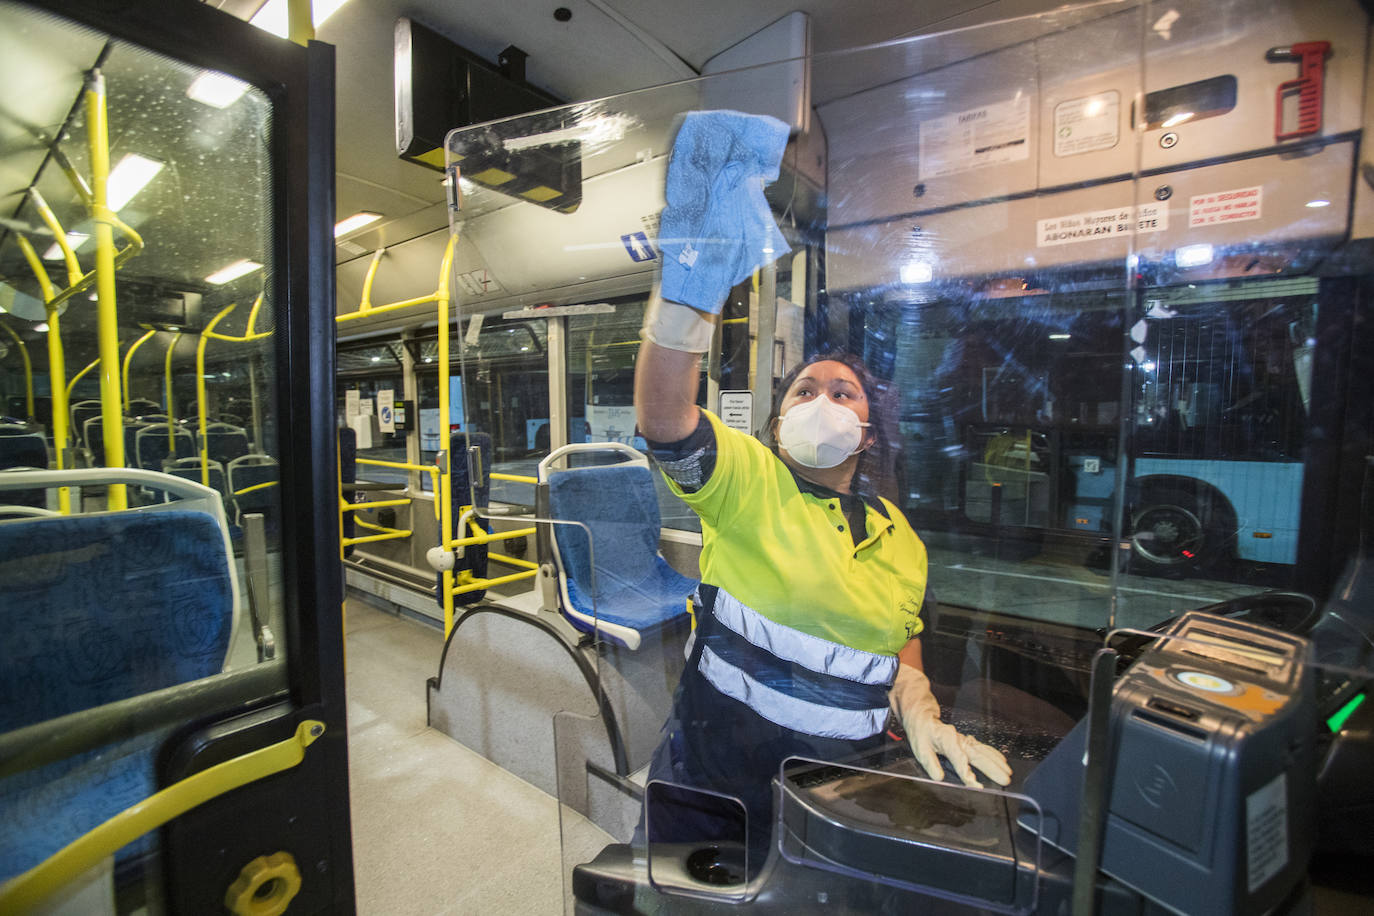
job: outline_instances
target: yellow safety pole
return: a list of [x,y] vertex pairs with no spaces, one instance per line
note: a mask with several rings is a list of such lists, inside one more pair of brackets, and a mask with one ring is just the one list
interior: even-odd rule
[[205,373],[205,351],[215,326],[236,308],[236,304],[231,303],[214,316],[202,332],[198,342],[196,360],[196,378],[199,454],[201,461],[201,483],[209,487],[208,458],[208,443],[206,435],[206,428],[208,419],[206,402],[207,394],[204,377]]
[[370,311],[372,307],[371,298],[371,293],[375,277],[381,260],[386,249],[380,246],[375,252],[370,262],[363,286],[359,308],[359,313]]
[[[84,275],[80,267],[75,254],[66,237],[66,233],[48,204],[36,187],[30,187],[28,192],[37,212],[48,228],[53,232],[57,244],[62,253],[68,277],[68,285],[73,286],[80,282]],[[87,205],[91,204],[88,198]]]
[[[450,393],[449,338],[450,304],[449,279],[455,248],[456,234],[451,234],[441,262],[439,281],[435,296],[438,307],[438,350],[440,454],[445,456],[445,464],[440,467],[440,543],[445,544],[450,540],[452,531],[452,468],[453,460],[450,431]],[[442,571],[442,588],[445,639],[451,634],[454,625],[453,580],[452,568]]]
[[[15,236],[26,260],[39,283],[45,305],[49,327],[47,337],[52,423],[56,469],[65,469],[66,450],[70,447],[69,434],[68,399],[66,395],[65,362],[64,349],[61,342],[60,319],[58,310],[49,304],[54,298],[55,290],[46,269],[30,241],[20,233]],[[61,486],[58,490],[58,505],[60,514],[70,514],[70,489]]]
[[96,368],[100,363],[100,358],[98,357],[81,370],[67,383],[66,390],[66,394],[69,400],[77,383],[87,374]]
[[312,0],[288,0],[288,36],[291,41],[304,46],[314,39]]
[[164,407],[167,418],[167,428],[169,455],[169,459],[175,459],[175,428],[172,373],[172,359],[177,344],[183,332],[176,330],[167,349],[164,361]]
[[6,324],[0,322],[0,325],[13,339],[17,345],[24,365],[26,389],[26,404],[27,418],[31,423],[34,419],[34,405],[32,369],[32,363],[26,345],[16,332]]
[[156,329],[148,331],[131,344],[126,353],[122,366],[122,385],[124,396],[124,408],[127,412],[131,408],[130,383],[130,369],[133,356],[139,347],[157,333]]
[[[105,87],[103,74],[93,70],[86,81],[86,109],[92,176],[92,216],[96,249],[95,261],[103,436],[106,467],[125,467],[124,441],[115,281],[115,248],[113,236],[114,218],[108,206],[109,150]],[[127,508],[127,490],[124,484],[111,484],[107,491],[107,507],[115,511]]]

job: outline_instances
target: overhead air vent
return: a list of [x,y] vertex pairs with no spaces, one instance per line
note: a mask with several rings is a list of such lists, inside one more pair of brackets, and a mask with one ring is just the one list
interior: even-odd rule
[[[512,46],[502,52],[500,66],[492,65],[429,28],[403,16],[395,24],[395,103],[397,148],[399,157],[442,172],[445,166],[444,140],[449,130],[558,106],[562,101],[524,81],[525,52]],[[581,202],[581,142],[572,140],[509,149],[497,133],[486,133],[453,154],[464,178],[542,207],[563,212],[573,212]],[[563,127],[564,114],[551,114],[550,132]]]

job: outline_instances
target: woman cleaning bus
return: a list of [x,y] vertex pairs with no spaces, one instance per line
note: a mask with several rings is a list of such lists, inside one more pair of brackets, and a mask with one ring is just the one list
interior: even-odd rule
[[[732,796],[746,807],[751,862],[762,863],[773,819],[770,780],[790,755],[837,761],[882,745],[889,706],[900,720],[916,759],[931,778],[943,778],[942,753],[964,784],[979,785],[974,768],[1001,786],[1012,773],[1001,753],[945,724],[922,667],[920,613],[926,590],[926,548],[895,505],[871,492],[863,463],[882,433],[883,418],[867,368],[852,356],[821,356],[801,365],[786,378],[768,426],[776,451],[696,406],[701,354],[707,350],[726,295],[754,266],[788,250],[762,195],[763,182],[775,179],[788,130],[780,120],[732,112],[693,112],[680,128],[670,159],[659,243],[663,254],[661,284],[649,301],[636,368],[635,397],[638,425],[673,488],[702,519],[702,596],[691,650],[649,778]],[[656,818],[650,804],[648,834],[653,841],[720,838],[718,802],[680,797],[671,816]]]

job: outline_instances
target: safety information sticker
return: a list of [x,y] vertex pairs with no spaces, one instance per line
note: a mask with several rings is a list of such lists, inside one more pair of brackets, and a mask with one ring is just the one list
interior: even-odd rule
[[1256,186],[1193,196],[1190,200],[1189,215],[1189,226],[1194,227],[1260,219],[1262,204],[1262,187]]
[[1249,893],[1253,893],[1268,880],[1283,870],[1288,863],[1288,842],[1286,774],[1281,773],[1271,781],[1248,795],[1246,801],[1247,851],[1247,885]]
[[1135,206],[1067,215],[1037,221],[1037,247],[1053,246],[1127,235],[1132,232],[1149,233],[1162,231],[1168,228],[1168,204],[1161,202],[1151,202]]
[[752,435],[752,392],[748,390],[723,390],[719,392],[720,406],[719,416],[727,427]]
[[992,165],[1024,160],[1029,157],[1030,116],[1029,97],[1025,96],[1008,102],[996,103],[920,123],[918,146],[920,178],[928,178],[957,173]]
[[1054,156],[1064,157],[1113,148],[1118,143],[1120,134],[1120,93],[1114,90],[1095,95],[1066,101],[1054,106]]

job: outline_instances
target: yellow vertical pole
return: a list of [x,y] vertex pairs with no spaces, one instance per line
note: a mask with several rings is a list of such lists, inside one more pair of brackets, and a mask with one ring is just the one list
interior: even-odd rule
[[175,417],[173,396],[172,365],[173,354],[183,332],[177,331],[173,336],[166,353],[164,361],[164,407],[167,418],[167,428],[169,455],[169,459],[175,459]]
[[[47,339],[53,437],[56,469],[65,469],[66,450],[70,447],[69,432],[68,401],[66,395],[65,364],[64,350],[61,342],[60,317],[57,309],[47,305],[54,299],[55,291],[45,267],[29,240],[22,235],[17,235],[17,240],[23,254],[40,285],[46,309],[49,328]],[[58,506],[60,514],[70,514],[70,489],[61,486],[58,490]]]
[[[105,87],[103,75],[94,70],[87,79],[86,105],[93,187],[91,208],[96,246],[96,280],[103,437],[106,467],[121,467],[125,465],[123,423],[114,266],[113,215],[108,206],[109,153]],[[107,505],[110,510],[127,509],[127,492],[124,484],[113,484],[108,488]]]
[[[440,546],[446,545],[453,538],[452,499],[452,482],[451,471],[454,458],[451,448],[450,423],[450,365],[449,338],[450,304],[449,279],[457,236],[451,234],[442,259],[436,297],[438,315],[439,421],[441,453],[448,457],[440,469],[440,493],[435,495],[440,499]],[[454,604],[453,599],[454,575],[452,569],[443,571],[441,589],[443,601],[445,639],[450,635],[454,625]]]
[[314,37],[312,2],[308,0],[288,0],[288,36],[291,41],[303,46],[308,44]]
[[199,455],[201,462],[201,483],[209,487],[208,458],[208,442],[206,437],[207,415],[207,393],[205,383],[205,350],[212,331],[220,321],[236,308],[236,304],[230,304],[220,311],[202,331],[197,347],[196,366],[196,377]]
[[122,385],[124,397],[124,409],[127,411],[131,409],[130,379],[129,377],[132,358],[139,347],[156,334],[157,330],[149,330],[129,346],[122,364]]

